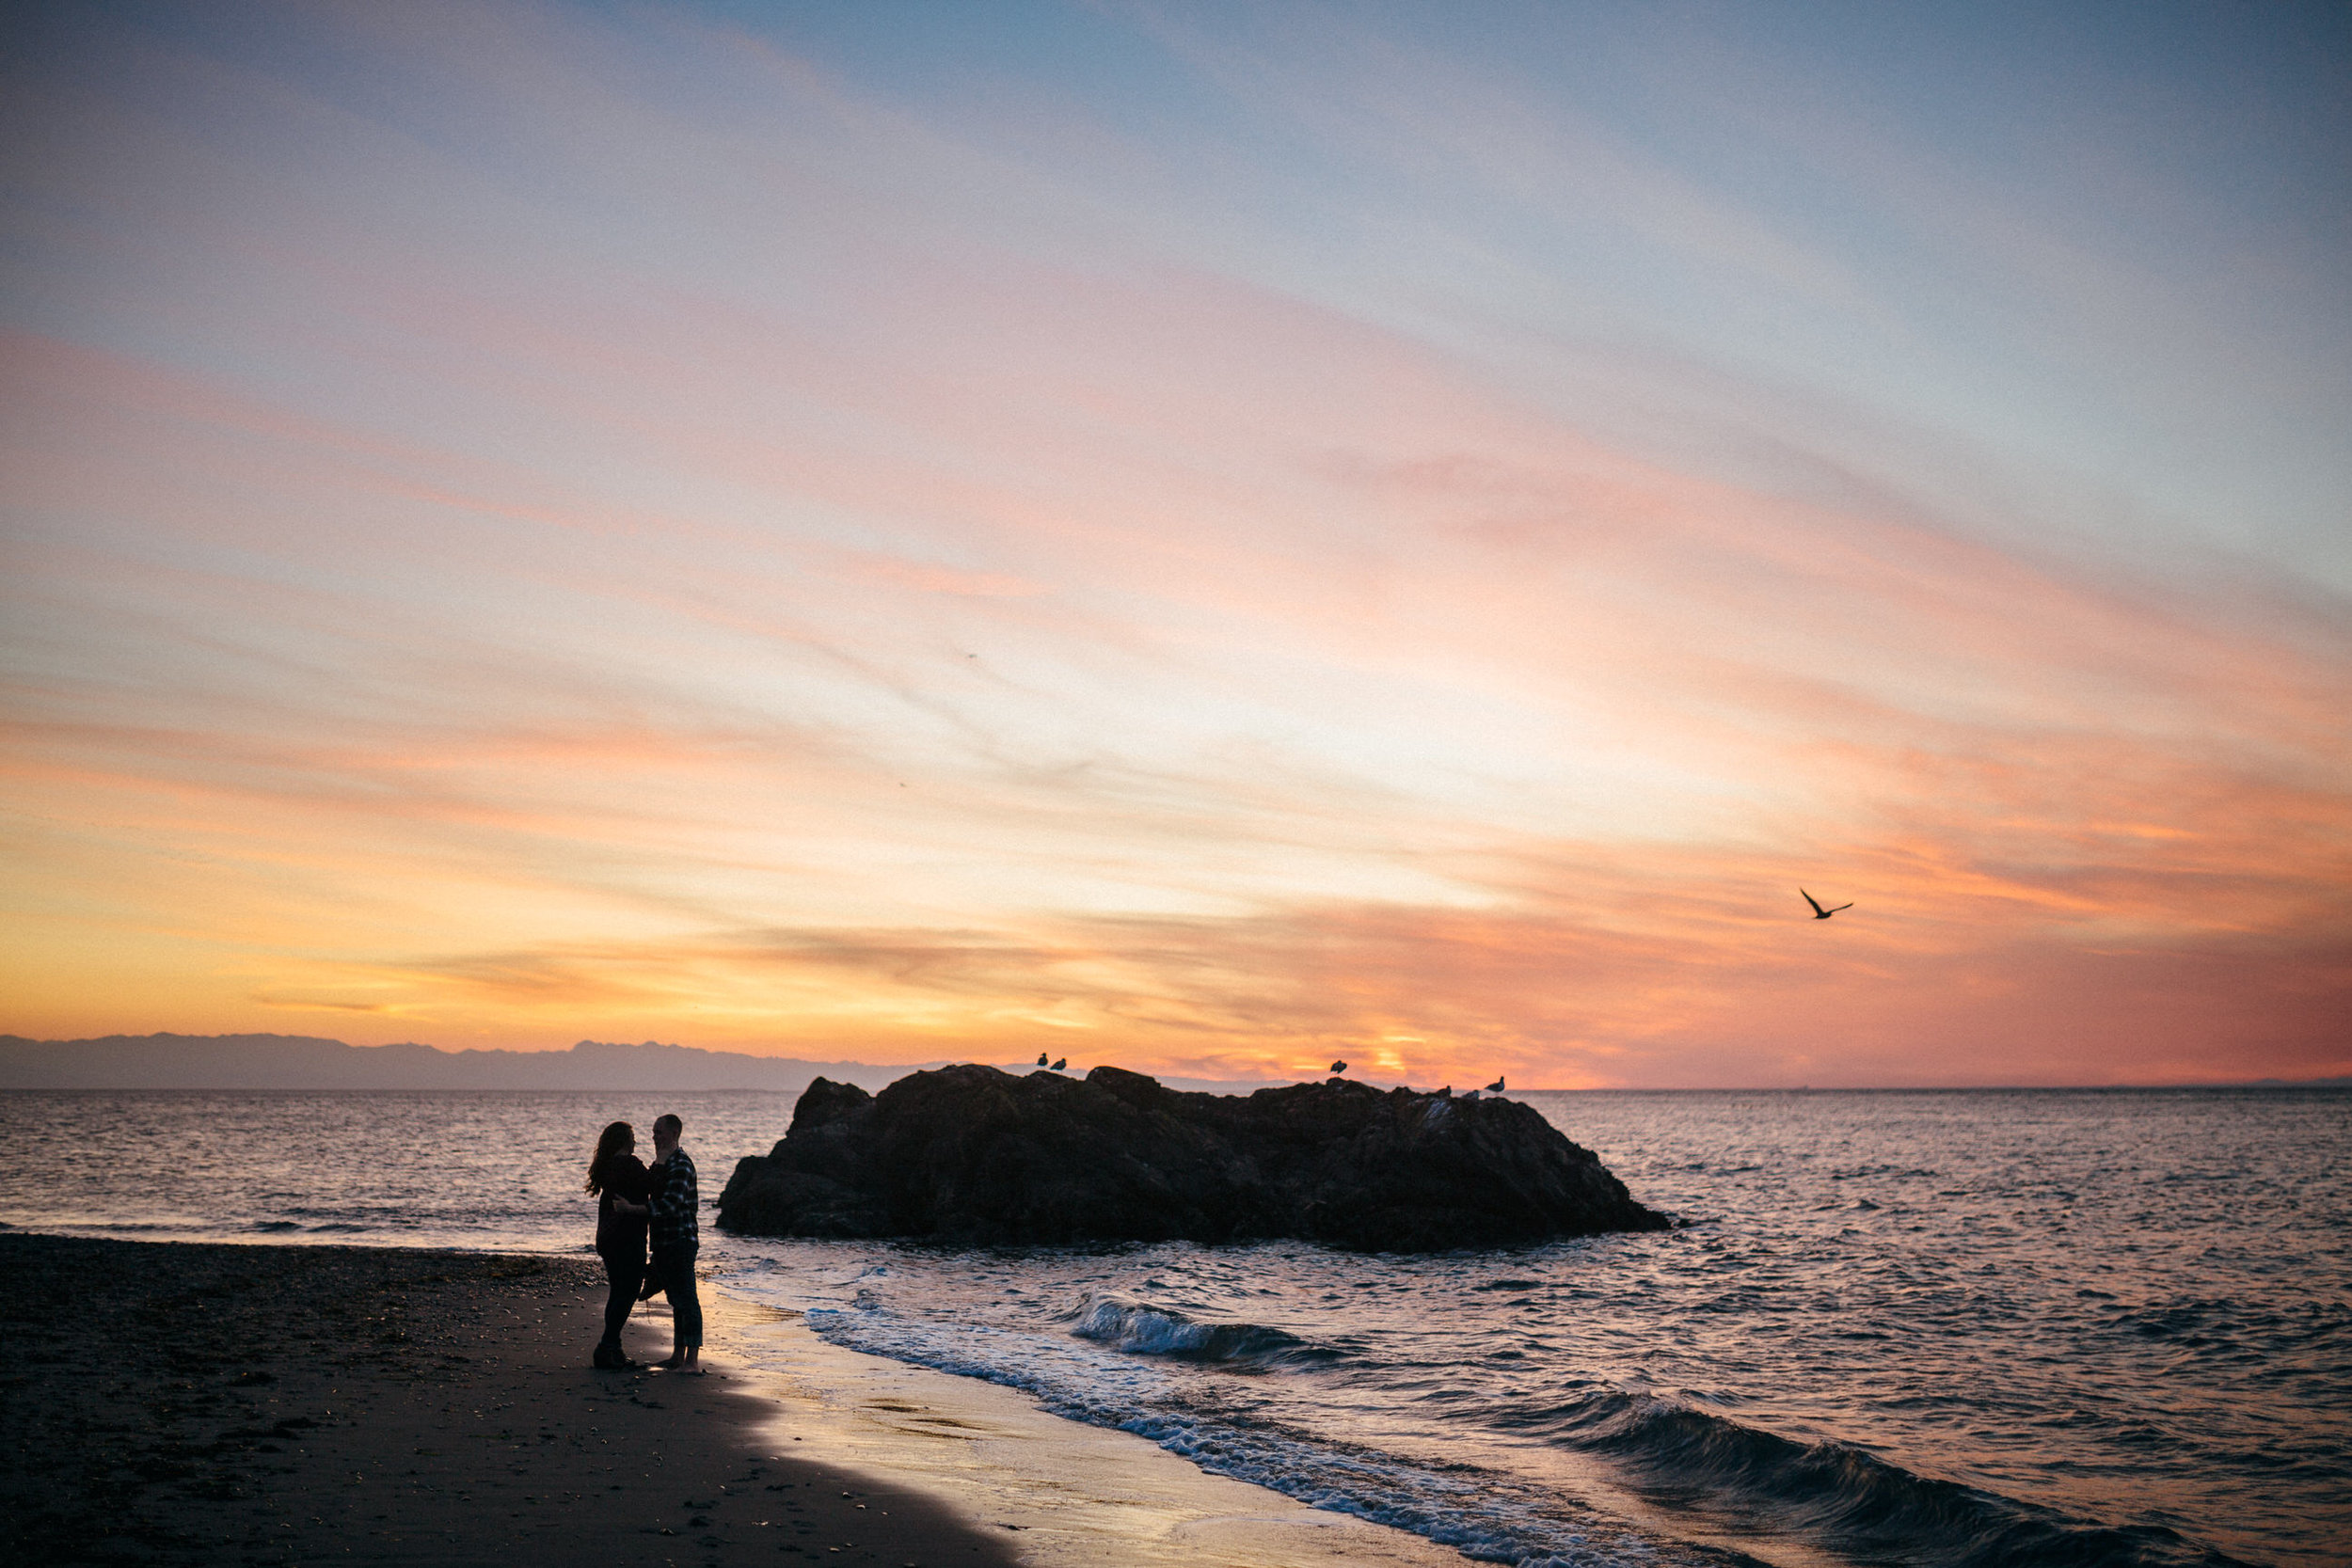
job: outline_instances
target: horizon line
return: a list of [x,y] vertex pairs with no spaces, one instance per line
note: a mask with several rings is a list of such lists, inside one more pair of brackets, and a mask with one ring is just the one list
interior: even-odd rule
[[[582,1038],[566,1047],[442,1046],[414,1039],[358,1044],[330,1037],[263,1032],[201,1035],[157,1029],[142,1036],[122,1033],[49,1040],[0,1030],[0,1043],[51,1048],[176,1039],[192,1041],[272,1040],[316,1042],[360,1053],[411,1047],[456,1059],[466,1055],[565,1056],[587,1045],[623,1050],[674,1050],[761,1062],[911,1073],[966,1064],[1007,1069],[1050,1070],[1026,1063],[986,1062],[977,1057],[933,1056],[914,1062],[879,1062],[851,1057],[800,1056],[653,1040],[635,1042]],[[2271,1077],[2172,1082],[1800,1085],[1613,1085],[1525,1088],[1505,1094],[1697,1093],[1717,1094],[2061,1092],[2129,1092],[2271,1088],[2318,1089],[2352,1087],[2352,1074],[2337,1073],[2296,1079]],[[7,1092],[281,1092],[285,1093],[548,1092],[534,1087],[450,1085],[291,1087],[283,1085],[0,1085]],[[1174,1071],[1143,1075],[1225,1085],[1268,1087],[1326,1081],[1331,1074],[1291,1077],[1220,1077],[1210,1073]],[[680,1093],[792,1092],[753,1085],[679,1089]],[[574,1085],[573,1092],[647,1092],[628,1086]],[[1405,1079],[1357,1078],[1354,1082],[1414,1089]],[[1074,1078],[1100,1066],[1120,1066],[1115,1062],[1096,1062],[1066,1073]]]

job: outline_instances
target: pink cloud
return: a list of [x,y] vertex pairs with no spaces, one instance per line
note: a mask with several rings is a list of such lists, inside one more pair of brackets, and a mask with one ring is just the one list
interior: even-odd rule
[[[222,220],[180,229],[191,286],[147,354],[21,333],[1,342],[15,559],[8,768],[31,924],[87,932],[22,973],[60,1033],[236,1026],[250,1007],[357,1009],[514,1042],[636,1032],[917,1057],[1075,1033],[1136,1064],[1288,1072],[1341,1053],[1412,1077],[1646,1084],[2187,1079],[2340,1063],[2352,835],[2352,648],[2326,608],[2153,585],[2123,566],[2002,546],[1882,487],[1801,499],[1613,445],[1492,366],[1348,310],[1141,244],[1095,245],[1039,170],[998,166],[787,58],[739,61],[783,95],[749,130],[674,125],[570,54],[503,68],[373,13],[351,25],[534,103],[538,135],[600,128],[563,166],[581,179],[615,155],[607,229],[497,197],[480,173],[338,120],[411,209],[483,223],[406,232],[326,177],[257,238]],[[1839,301],[1851,277],[1677,184],[1645,215],[1681,247],[1743,254],[1786,286]],[[723,214],[668,254],[631,237],[706,206]],[[1576,144],[1548,156],[1641,182],[1616,152]],[[1799,884],[1860,907],[1820,927],[1804,922]]]

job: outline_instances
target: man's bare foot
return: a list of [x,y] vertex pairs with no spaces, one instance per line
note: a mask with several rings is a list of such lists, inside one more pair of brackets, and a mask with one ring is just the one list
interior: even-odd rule
[[673,1354],[672,1356],[654,1364],[658,1369],[667,1370],[678,1370],[686,1369],[689,1365],[682,1355]]

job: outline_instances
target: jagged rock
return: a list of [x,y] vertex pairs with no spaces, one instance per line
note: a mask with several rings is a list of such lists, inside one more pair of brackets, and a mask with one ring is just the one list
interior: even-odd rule
[[1019,1077],[976,1064],[914,1073],[875,1095],[819,1078],[802,1096],[787,1136],[767,1155],[740,1160],[719,1202],[718,1225],[739,1233],[775,1236],[923,1239],[957,1244],[1054,1244],[1183,1239],[1215,1244],[1290,1236],[1361,1251],[1422,1251],[1510,1245],[1606,1231],[1665,1229],[1668,1220],[1636,1202],[1600,1162],[1520,1102],[1375,1088],[1339,1078],[1235,1097],[1172,1091],[1147,1076],[1103,1066],[1079,1082],[1043,1070]]

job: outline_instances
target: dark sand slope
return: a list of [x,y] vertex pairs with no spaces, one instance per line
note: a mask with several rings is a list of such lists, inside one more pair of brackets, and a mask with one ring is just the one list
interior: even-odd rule
[[[992,1568],[1015,1561],[1006,1545],[883,1480],[830,1467],[770,1423],[773,1409],[739,1392],[722,1364],[707,1377],[596,1373],[585,1367],[604,1295],[600,1270],[586,1260],[356,1248],[135,1243],[0,1234],[0,1412],[8,1461],[0,1470],[0,1547],[9,1562],[199,1563],[772,1564],[799,1561]],[[666,1322],[632,1327],[632,1353],[666,1353]]]

